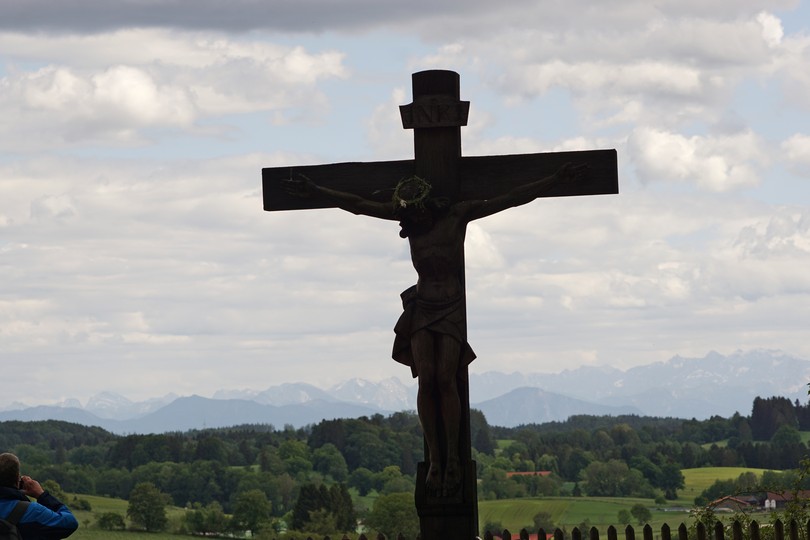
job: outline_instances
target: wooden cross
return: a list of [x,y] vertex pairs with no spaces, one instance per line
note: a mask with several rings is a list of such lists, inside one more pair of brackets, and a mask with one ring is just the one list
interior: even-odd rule
[[[460,128],[467,123],[470,102],[460,101],[459,74],[450,71],[432,70],[412,74],[413,103],[400,107],[403,128],[414,130],[414,159],[378,162],[357,162],[262,169],[264,209],[268,211],[339,207],[355,212],[351,205],[342,204],[334,197],[335,193],[370,202],[376,210],[368,214],[389,219],[398,219],[389,211],[383,216],[381,209],[390,209],[394,192],[404,179],[418,177],[430,182],[430,197],[445,197],[452,203],[493,200],[535,183],[542,178],[551,177],[566,164],[574,164],[586,170],[573,181],[553,183],[532,197],[554,197],[618,193],[617,155],[615,150],[599,150],[473,157],[462,157]],[[474,463],[471,458],[467,364],[460,362],[455,382],[462,405],[458,441],[462,473],[461,486],[456,490],[436,490],[436,484],[431,485],[431,472],[436,455],[431,456],[431,468],[420,462],[417,478],[416,500],[423,540],[470,540],[477,535],[477,507]],[[454,336],[466,343],[466,325],[463,289],[463,248],[456,257],[461,257],[458,281],[461,285],[461,335]],[[291,192],[290,183],[304,178],[318,189],[304,197]],[[409,238],[413,259],[416,240]],[[459,241],[463,247],[463,229]],[[442,447],[442,453],[447,456],[448,450]]]

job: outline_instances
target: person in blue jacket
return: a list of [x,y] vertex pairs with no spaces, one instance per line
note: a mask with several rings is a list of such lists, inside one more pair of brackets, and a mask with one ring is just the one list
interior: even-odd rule
[[78,527],[78,522],[67,506],[42,488],[39,482],[30,477],[20,475],[20,460],[12,453],[1,453],[0,458],[0,518],[6,518],[12,511],[19,501],[29,501],[28,497],[34,498],[37,502],[31,502],[25,512],[19,520],[17,527],[24,540],[55,540],[69,537]]

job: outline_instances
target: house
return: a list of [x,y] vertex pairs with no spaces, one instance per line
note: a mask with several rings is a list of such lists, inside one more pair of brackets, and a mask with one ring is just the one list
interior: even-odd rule
[[507,479],[515,476],[520,477],[524,477],[537,476],[546,477],[552,474],[552,471],[529,471],[525,472],[511,471],[506,473]]
[[792,501],[796,498],[805,502],[810,499],[810,490],[801,490],[799,491],[767,492],[764,507],[771,510],[784,508],[788,502]]
[[755,497],[749,496],[736,497],[734,496],[725,496],[714,501],[709,505],[717,511],[722,512],[735,512],[745,510],[751,510],[759,507],[759,502]]

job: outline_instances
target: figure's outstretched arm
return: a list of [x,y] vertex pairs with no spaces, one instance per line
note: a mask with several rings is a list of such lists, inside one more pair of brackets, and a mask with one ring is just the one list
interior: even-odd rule
[[302,174],[299,178],[280,181],[287,193],[294,196],[305,198],[315,195],[320,195],[332,201],[337,207],[358,215],[365,215],[382,219],[395,220],[392,204],[371,201],[354,194],[333,189],[318,185]]
[[466,205],[467,217],[469,221],[482,218],[512,207],[526,204],[536,199],[549,189],[560,183],[573,181],[581,176],[588,167],[584,164],[578,164],[564,163],[554,174],[518,187],[504,194],[485,200],[473,200],[462,204]]

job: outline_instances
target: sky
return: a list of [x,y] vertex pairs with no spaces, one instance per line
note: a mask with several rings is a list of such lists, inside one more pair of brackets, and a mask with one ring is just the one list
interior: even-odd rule
[[427,69],[449,69],[461,74],[461,99],[471,101],[468,127],[462,128],[463,153],[467,156],[613,148],[618,152],[620,195],[539,200],[469,224],[466,248],[469,341],[478,355],[471,372],[556,372],[585,365],[624,369],[671,358],[769,348],[810,360],[810,4],[805,0],[510,0],[427,1],[331,0],[0,0],[0,359],[4,368],[1,407],[13,402],[39,405],[111,391],[137,401],[170,393],[210,395],[220,389],[263,389],[286,382],[305,382],[323,387],[351,378],[410,380],[409,369],[390,360],[394,324],[401,311],[399,294],[417,279],[397,225],[332,209],[269,213],[262,210],[261,167],[411,158],[413,133],[402,129],[397,106],[411,102],[410,74]]

